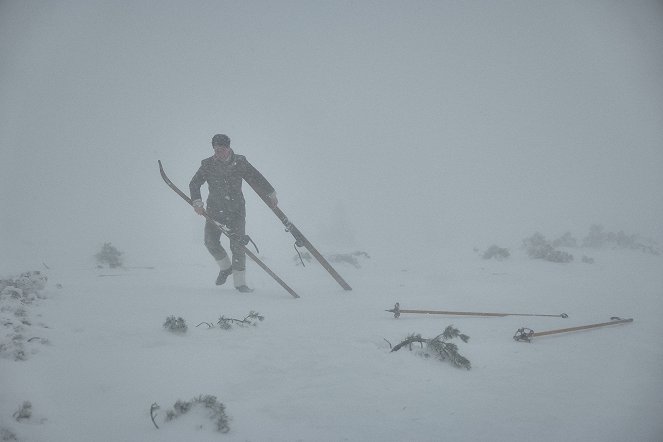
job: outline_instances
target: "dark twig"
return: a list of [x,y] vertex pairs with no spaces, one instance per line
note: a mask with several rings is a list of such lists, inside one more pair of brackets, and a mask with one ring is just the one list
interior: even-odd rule
[[195,327],[198,327],[203,324],[207,325],[209,329],[210,328],[213,328],[213,325],[207,322],[202,322]]
[[150,408],[150,413],[151,419],[156,429],[160,429],[159,428],[155,421],[155,411],[161,408],[159,406],[156,402],[152,404]]

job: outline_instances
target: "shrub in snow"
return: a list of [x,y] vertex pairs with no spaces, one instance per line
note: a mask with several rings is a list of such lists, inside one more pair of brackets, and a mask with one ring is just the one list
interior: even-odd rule
[[537,232],[530,237],[523,240],[523,245],[526,250],[529,257],[533,259],[541,259],[552,262],[563,263],[567,263],[573,261],[573,255],[566,252],[560,251],[555,249],[552,244],[547,241],[543,235]]
[[581,259],[581,262],[588,264],[594,264],[594,259],[585,255],[583,255]]
[[496,245],[492,245],[483,253],[482,258],[486,260],[491,259],[504,260],[510,257],[510,253],[508,249],[499,247]]
[[543,259],[549,253],[553,250],[552,245],[548,243],[543,235],[537,232],[530,237],[523,240],[523,244],[529,257],[533,259]]
[[32,414],[32,404],[28,401],[24,401],[20,408],[16,411],[13,415],[16,421],[20,421],[24,419],[27,420],[31,418]]
[[8,357],[18,361],[23,361],[27,359],[29,353],[27,349],[29,343],[45,343],[48,341],[34,336],[26,340],[26,335],[30,336],[30,328],[32,324],[29,314],[29,308],[37,298],[43,298],[41,291],[46,285],[47,277],[38,271],[31,271],[20,274],[20,276],[0,279],[0,325],[7,332],[0,337],[0,357]]
[[177,317],[170,315],[166,320],[163,326],[168,331],[176,333],[185,333],[188,329],[187,325],[185,321],[182,317]]
[[544,259],[551,262],[562,263],[567,263],[573,261],[573,255],[569,253],[562,251],[556,250],[552,250]]
[[632,234],[630,235],[620,231],[616,233],[610,232],[605,232],[603,226],[595,224],[591,226],[589,232],[582,242],[583,247],[595,248],[610,247],[622,249],[638,250],[656,255],[660,255],[661,251],[657,244],[652,240],[643,239],[636,235]]
[[8,296],[28,302],[35,299],[30,295],[38,295],[40,291],[44,289],[48,280],[47,276],[38,271],[28,271],[15,278],[0,279],[0,297],[4,296]]
[[7,428],[3,427],[0,427],[0,441],[18,441],[16,434]]
[[259,313],[254,311],[250,311],[250,313],[242,319],[228,318],[224,316],[220,317],[217,323],[221,329],[227,330],[232,328],[232,325],[237,325],[241,327],[252,326],[257,326],[257,323],[264,320],[264,316],[260,315]]
[[603,247],[606,243],[610,242],[610,234],[603,231],[604,227],[600,225],[595,224],[591,226],[587,236],[583,240],[582,247],[598,248]]
[[[195,409],[199,409],[204,410],[208,418],[214,421],[216,431],[223,433],[227,433],[230,429],[229,424],[230,418],[225,411],[225,405],[217,400],[216,396],[208,395],[202,395],[187,401],[177,400],[172,409],[167,411],[165,421],[167,422],[189,413]],[[158,429],[155,419],[155,413],[159,408],[158,404],[154,403],[150,409],[151,418],[156,428]]]
[[577,247],[577,241],[572,235],[570,232],[566,232],[565,234],[558,238],[552,241],[552,246],[556,248],[559,247]]
[[401,342],[392,348],[391,352],[395,352],[406,346],[411,350],[414,343],[419,343],[422,347],[421,354],[425,357],[433,356],[441,360],[445,360],[457,367],[462,368],[471,369],[471,365],[470,361],[459,353],[457,345],[448,341],[455,338],[459,338],[464,342],[469,342],[469,336],[463,334],[457,329],[450,325],[439,335],[430,339],[422,338],[421,334],[412,334],[407,337]]
[[122,266],[122,259],[121,257],[122,253],[109,242],[106,242],[102,247],[100,251],[96,255],[95,253],[95,258],[100,266],[108,265],[111,268],[116,268]]

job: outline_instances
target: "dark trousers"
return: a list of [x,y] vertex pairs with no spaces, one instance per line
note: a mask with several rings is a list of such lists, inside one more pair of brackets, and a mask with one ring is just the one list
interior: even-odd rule
[[[245,236],[245,218],[240,214],[226,214],[210,214],[212,218],[224,225],[230,235],[230,248],[232,255],[232,268],[236,271],[241,271],[245,270],[246,262],[246,256],[243,244],[239,241]],[[217,262],[228,255],[226,251],[221,245],[220,240],[222,233],[213,223],[207,219],[204,230],[204,243],[207,249]]]

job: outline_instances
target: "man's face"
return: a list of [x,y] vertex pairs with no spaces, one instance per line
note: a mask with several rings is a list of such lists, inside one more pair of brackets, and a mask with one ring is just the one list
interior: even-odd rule
[[230,157],[231,151],[230,147],[228,146],[216,145],[213,146],[215,154],[214,157],[221,160],[226,160]]

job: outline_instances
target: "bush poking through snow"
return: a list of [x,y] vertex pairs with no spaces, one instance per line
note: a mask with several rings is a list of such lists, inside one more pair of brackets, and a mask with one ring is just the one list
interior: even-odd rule
[[122,253],[109,242],[103,244],[101,250],[94,256],[100,266],[108,265],[111,269],[112,268],[122,267],[122,259],[121,257]]
[[411,350],[414,343],[419,343],[422,347],[421,354],[426,357],[434,356],[441,360],[445,360],[449,362],[453,365],[460,368],[471,369],[471,365],[470,361],[459,353],[457,345],[448,341],[455,338],[459,338],[465,343],[469,341],[469,336],[463,334],[457,329],[450,325],[439,335],[430,339],[422,338],[421,334],[412,334],[407,337],[401,342],[391,349],[391,353],[397,351],[406,346]]
[[13,414],[14,419],[19,422],[24,419],[27,420],[31,419],[32,413],[32,404],[28,401],[24,401],[20,408]]
[[29,295],[36,295],[45,288],[48,278],[39,271],[30,271],[21,273],[19,277],[15,278],[0,279],[0,297],[5,296],[9,296],[28,303],[35,299]]
[[590,264],[594,264],[595,261],[594,258],[583,255],[581,259],[582,264],[583,263]]
[[18,441],[18,438],[15,433],[8,429],[4,427],[0,427],[0,441]]
[[567,232],[560,237],[552,241],[552,246],[556,248],[559,247],[577,247],[577,241],[570,232]]
[[561,263],[567,263],[573,261],[573,255],[562,251],[556,250],[551,243],[547,241],[543,235],[537,232],[530,237],[523,240],[523,245],[526,250],[529,257],[533,259],[541,259],[552,262]]
[[16,361],[24,361],[28,359],[28,355],[35,352],[35,348],[29,349],[34,343],[47,343],[49,340],[32,336],[33,321],[30,316],[30,308],[36,300],[46,298],[40,293],[47,283],[47,277],[38,271],[28,271],[15,278],[6,278],[0,279],[0,331],[6,331],[5,335],[0,335],[0,358],[12,358]]
[[492,245],[483,253],[482,258],[486,260],[491,259],[496,259],[500,261],[510,258],[510,253],[508,249],[499,247],[496,245]]
[[189,329],[185,321],[182,317],[176,317],[172,315],[168,317],[163,325],[164,328],[169,331],[175,333],[184,333]]
[[595,224],[591,226],[589,232],[582,242],[583,247],[595,248],[610,247],[620,249],[638,250],[655,255],[660,255],[661,251],[657,244],[652,240],[641,239],[638,235],[633,234],[629,235],[621,231],[616,233],[610,232],[605,232],[603,226]]
[[250,311],[250,313],[242,319],[228,318],[224,316],[220,317],[217,323],[221,329],[227,330],[231,329],[233,325],[237,325],[241,327],[253,326],[257,326],[258,322],[264,321],[264,316],[260,315],[259,313],[254,311]]
[[[201,395],[188,401],[177,400],[171,410],[167,410],[165,421],[168,422],[188,413],[197,408],[203,409],[207,412],[209,419],[213,420],[217,431],[223,433],[227,433],[230,429],[229,424],[230,418],[225,411],[225,405],[217,400],[216,396],[208,395]],[[150,414],[155,427],[159,428],[155,421],[155,412],[160,408],[157,403],[153,403],[150,409]]]

